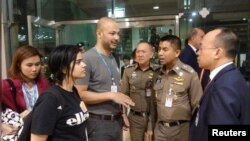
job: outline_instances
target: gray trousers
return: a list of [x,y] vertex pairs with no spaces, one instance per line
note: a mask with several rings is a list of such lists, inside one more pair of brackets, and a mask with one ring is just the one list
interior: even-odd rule
[[122,128],[122,117],[121,120],[116,120],[112,121],[108,120],[102,120],[91,118],[87,120],[87,129],[89,140],[90,141],[122,141],[122,133],[123,135]]

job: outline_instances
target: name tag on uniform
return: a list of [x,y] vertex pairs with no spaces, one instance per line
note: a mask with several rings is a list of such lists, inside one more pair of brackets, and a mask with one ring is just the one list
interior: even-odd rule
[[113,92],[117,93],[118,92],[117,87],[117,85],[111,85],[111,92]]
[[173,100],[172,97],[169,97],[167,96],[165,104],[165,107],[172,107]]
[[146,89],[146,97],[150,97],[152,93],[151,90],[152,89]]

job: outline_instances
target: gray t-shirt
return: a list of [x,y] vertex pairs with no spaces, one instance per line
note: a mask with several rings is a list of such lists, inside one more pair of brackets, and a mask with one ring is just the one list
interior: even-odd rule
[[[108,57],[103,55],[97,51],[95,47],[91,48],[91,49],[84,53],[83,58],[83,60],[86,65],[86,75],[83,79],[79,79],[75,82],[79,85],[80,84],[88,85],[88,91],[99,92],[111,92],[112,78],[111,76],[113,76],[115,84],[117,85],[119,90],[120,80],[120,72],[117,64],[115,59],[113,55],[111,55]],[[91,104],[87,105],[88,110],[90,113],[101,114],[116,114],[120,112],[120,106],[112,101],[107,101],[102,103],[96,104]]]

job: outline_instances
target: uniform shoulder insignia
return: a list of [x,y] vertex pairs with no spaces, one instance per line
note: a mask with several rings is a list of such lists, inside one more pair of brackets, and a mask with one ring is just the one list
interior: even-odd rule
[[195,72],[193,68],[191,66],[184,64],[182,67],[182,69],[190,73],[194,73]]
[[154,71],[156,71],[160,69],[161,67],[161,66],[157,64],[153,64],[152,67]]
[[131,64],[126,67],[129,68],[136,66],[135,65],[135,64]]

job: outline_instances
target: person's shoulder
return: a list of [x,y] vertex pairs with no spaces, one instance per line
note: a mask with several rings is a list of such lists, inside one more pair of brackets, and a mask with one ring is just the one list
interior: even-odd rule
[[127,66],[126,69],[127,70],[134,70],[135,69],[137,65],[135,64],[131,64]]
[[18,79],[10,77],[11,78],[2,79],[1,86],[2,84],[2,88],[4,86],[8,86],[9,88],[9,81],[8,83],[7,79],[10,79],[13,83],[16,88],[17,89],[21,88],[22,84],[22,80],[20,79]]
[[126,73],[130,73],[134,72],[137,67],[137,65],[135,64],[131,64],[127,66],[124,71],[126,71]]
[[61,94],[61,93],[58,89],[56,85],[53,85],[49,87],[42,92],[42,94],[38,97],[42,97],[40,98],[45,100],[50,99],[50,101],[53,100],[51,101],[55,101],[57,98],[55,94],[56,93],[57,94]]
[[153,71],[158,72],[160,70],[161,66],[161,65],[153,63],[151,63],[150,66],[153,70]]
[[49,87],[50,83],[47,77],[43,76],[40,76],[36,81],[38,87],[42,89],[42,91],[47,88]]
[[184,71],[185,72],[192,74],[195,74],[195,70],[190,66],[186,64],[182,63],[179,64],[180,69]]
[[37,79],[37,83],[45,84],[49,84],[48,78],[43,76],[42,76]]
[[94,48],[95,47],[91,48],[85,52],[84,51],[84,55],[82,55],[86,58],[87,57],[91,57],[97,53],[95,52]]

